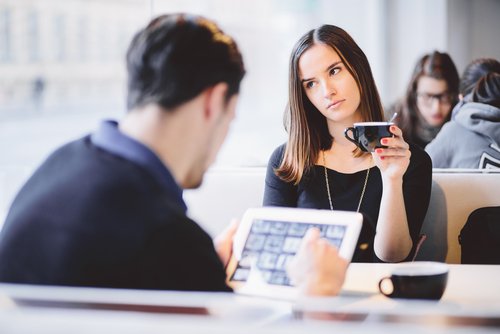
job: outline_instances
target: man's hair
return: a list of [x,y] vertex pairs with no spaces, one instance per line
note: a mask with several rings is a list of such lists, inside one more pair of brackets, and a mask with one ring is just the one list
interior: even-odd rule
[[463,73],[460,81],[459,90],[460,94],[464,97],[472,92],[474,88],[480,79],[484,76],[489,73],[500,73],[500,62],[495,59],[491,58],[478,58],[469,63],[466,67]]
[[135,35],[128,49],[126,58],[128,77],[128,87],[127,106],[129,110],[151,104],[157,104],[168,110],[172,109],[194,98],[204,90],[219,83],[223,82],[228,84],[226,99],[239,92],[240,83],[245,73],[242,56],[236,44],[233,39],[220,30],[215,23],[203,17],[185,14],[172,14],[157,17]]

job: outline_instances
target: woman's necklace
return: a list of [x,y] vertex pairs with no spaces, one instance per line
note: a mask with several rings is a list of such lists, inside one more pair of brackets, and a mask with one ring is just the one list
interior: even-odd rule
[[[325,179],[327,191],[330,207],[330,208],[333,212],[333,204],[331,196],[329,182],[326,164],[325,151],[322,151],[323,162],[324,166]],[[370,172],[370,168],[368,168],[367,171],[361,195],[356,212],[359,212],[362,203],[366,188]]]

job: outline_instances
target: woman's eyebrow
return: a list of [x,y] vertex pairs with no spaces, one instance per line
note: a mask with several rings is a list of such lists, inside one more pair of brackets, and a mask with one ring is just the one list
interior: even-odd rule
[[335,62],[329,66],[328,67],[325,71],[326,72],[330,71],[333,68],[342,63],[342,61],[340,60],[336,62]]
[[[336,66],[341,63],[343,62],[340,60],[338,61],[337,61],[328,66],[325,70],[325,72],[328,72],[329,71]],[[302,79],[301,82],[302,83],[313,80],[313,78],[304,78],[306,79]]]

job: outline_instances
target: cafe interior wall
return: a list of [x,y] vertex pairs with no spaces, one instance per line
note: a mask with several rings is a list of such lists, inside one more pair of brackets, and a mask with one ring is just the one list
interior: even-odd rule
[[325,23],[335,24],[347,30],[367,54],[384,103],[388,105],[402,94],[415,62],[422,54],[436,49],[450,52],[460,70],[475,57],[488,56],[500,59],[500,45],[498,41],[500,1],[492,0],[263,0],[244,1],[224,0],[130,0],[126,1],[104,0],[1,0],[0,8],[0,215],[6,211],[14,194],[30,173],[55,148],[94,129],[101,118],[118,118],[125,113],[124,99],[125,91],[124,53],[133,33],[153,16],[165,12],[189,11],[215,19],[225,31],[235,37],[243,52],[248,74],[243,82],[237,116],[215,166],[263,166],[274,148],[286,140],[282,119],[287,93],[287,67],[289,55],[295,41],[308,30]]

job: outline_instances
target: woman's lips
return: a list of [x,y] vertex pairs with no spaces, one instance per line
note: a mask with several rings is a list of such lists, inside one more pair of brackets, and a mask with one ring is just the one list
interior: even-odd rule
[[345,101],[345,99],[340,100],[334,101],[327,106],[327,109],[336,109],[341,103]]

